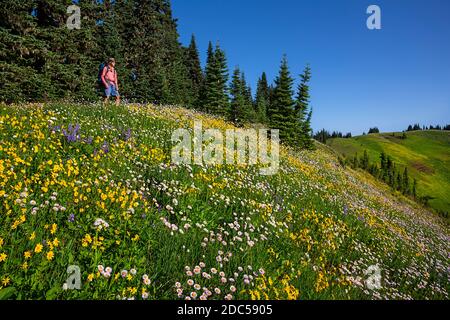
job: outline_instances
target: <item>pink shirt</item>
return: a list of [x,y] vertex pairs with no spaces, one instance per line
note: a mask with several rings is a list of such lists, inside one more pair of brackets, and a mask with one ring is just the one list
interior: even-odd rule
[[111,84],[114,84],[116,87],[117,89],[118,85],[117,73],[113,67],[109,66],[105,66],[105,67],[103,70],[101,78],[105,86],[106,87]]

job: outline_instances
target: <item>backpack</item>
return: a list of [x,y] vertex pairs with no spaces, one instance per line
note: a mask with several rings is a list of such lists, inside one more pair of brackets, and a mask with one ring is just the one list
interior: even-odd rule
[[[104,85],[102,79],[102,74],[105,67],[106,67],[109,72],[109,66],[106,62],[102,62],[99,66],[97,84],[97,91],[100,93],[102,93],[104,89]],[[113,71],[116,73],[116,70]]]
[[99,88],[102,88],[103,86],[103,82],[101,77],[104,69],[106,66],[109,70],[109,68],[106,62],[102,62],[99,67],[98,76],[97,84]]

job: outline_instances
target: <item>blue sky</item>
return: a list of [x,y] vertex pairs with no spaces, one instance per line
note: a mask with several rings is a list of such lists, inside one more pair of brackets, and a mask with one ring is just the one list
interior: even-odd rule
[[[265,70],[270,82],[276,77],[283,53],[287,55],[292,74],[297,78],[307,62],[311,64],[313,75],[311,83],[312,105],[314,109],[313,124],[314,131],[323,128],[359,134],[376,125],[383,131],[401,131],[411,123],[439,124],[450,123],[450,1],[446,0],[276,0],[172,0],[173,15],[178,19],[180,40],[183,44],[188,45],[192,32],[196,37],[203,65],[205,61],[208,41],[218,42],[226,52],[230,71],[237,65],[243,70],[254,92],[258,77]],[[381,7],[382,30],[369,30],[366,26],[366,9],[371,3]]]

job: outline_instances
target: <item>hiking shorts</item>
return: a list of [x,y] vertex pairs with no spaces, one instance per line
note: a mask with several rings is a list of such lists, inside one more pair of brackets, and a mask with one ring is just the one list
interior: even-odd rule
[[105,96],[108,97],[112,96],[117,97],[121,96],[120,95],[115,85],[114,84],[110,84],[105,90]]

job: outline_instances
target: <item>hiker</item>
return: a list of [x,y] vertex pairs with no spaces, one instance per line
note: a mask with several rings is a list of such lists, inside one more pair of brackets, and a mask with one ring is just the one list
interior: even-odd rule
[[104,104],[106,105],[109,101],[110,96],[114,96],[116,100],[115,101],[116,105],[119,105],[120,101],[120,95],[118,91],[118,81],[117,72],[115,69],[115,58],[109,58],[106,65],[105,64],[101,73],[101,81],[105,88],[105,93]]

